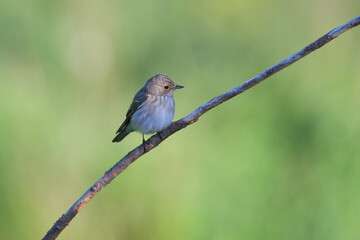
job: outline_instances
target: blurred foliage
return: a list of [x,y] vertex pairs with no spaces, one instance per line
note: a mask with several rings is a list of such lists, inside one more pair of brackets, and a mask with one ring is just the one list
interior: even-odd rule
[[[145,1],[53,1],[31,0],[22,5],[18,1],[2,0],[0,4],[0,214],[0,239],[39,239],[88,187],[127,152],[141,143],[141,134],[132,134],[119,144],[112,144],[111,140],[122,121],[133,96],[149,77],[160,72],[170,75],[176,83],[187,87],[175,93],[177,120],[208,100],[236,86],[297,51],[335,27],[357,16],[360,5],[359,0],[249,1],[167,1],[163,0]],[[195,124],[177,133],[136,162],[90,202],[61,234],[60,239],[245,239],[307,240],[360,239],[360,199],[360,112],[360,29],[353,29],[326,46],[256,87],[207,113]]]

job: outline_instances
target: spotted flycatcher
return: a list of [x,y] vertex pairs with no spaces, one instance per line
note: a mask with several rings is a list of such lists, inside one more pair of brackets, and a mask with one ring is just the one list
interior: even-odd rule
[[135,96],[131,105],[127,112],[125,121],[122,124],[118,130],[116,136],[112,142],[119,142],[129,134],[134,131],[138,131],[142,133],[144,150],[145,150],[144,138],[144,134],[152,134],[161,131],[170,125],[174,117],[175,105],[173,95],[175,90],[178,89],[183,88],[183,86],[177,85],[170,79],[170,77],[164,74],[157,74],[149,79],[144,86],[144,87],[139,90]]

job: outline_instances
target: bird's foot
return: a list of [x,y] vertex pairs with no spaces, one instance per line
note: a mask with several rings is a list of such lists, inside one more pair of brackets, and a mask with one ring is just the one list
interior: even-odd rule
[[145,153],[147,152],[145,144],[143,142],[142,146],[143,145],[144,154]]
[[144,133],[143,136],[143,141],[144,153],[146,153],[146,149],[145,142]]

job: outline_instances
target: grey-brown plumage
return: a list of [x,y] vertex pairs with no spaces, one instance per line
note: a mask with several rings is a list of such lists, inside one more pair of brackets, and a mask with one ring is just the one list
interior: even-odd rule
[[152,134],[160,131],[170,125],[174,117],[175,105],[173,97],[173,94],[176,89],[183,88],[183,86],[177,85],[170,79],[170,77],[164,74],[157,74],[147,81],[143,88],[140,89],[135,96],[131,105],[127,112],[125,121],[122,124],[116,133],[117,134],[112,142],[119,142],[129,134],[134,131],[138,131],[143,134]]

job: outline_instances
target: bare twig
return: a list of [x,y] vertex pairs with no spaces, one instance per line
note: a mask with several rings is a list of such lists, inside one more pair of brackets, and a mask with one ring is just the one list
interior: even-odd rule
[[[172,134],[180,130],[197,121],[199,117],[211,109],[249,89],[283,69],[294,63],[305,56],[326,44],[344,32],[360,24],[360,15],[350,21],[334,29],[317,40],[307,46],[303,49],[251,79],[243,83],[239,86],[223,94],[216,97],[204,104],[187,116],[173,123],[167,128],[160,132],[161,136],[155,135],[149,138],[146,142],[146,149],[149,151],[157,146]],[[80,197],[68,211],[59,218],[43,239],[56,239],[61,232],[84,206],[100,191],[129,166],[133,162],[144,154],[144,150],[142,145],[140,145],[125,156],[110,169],[91,187]]]

